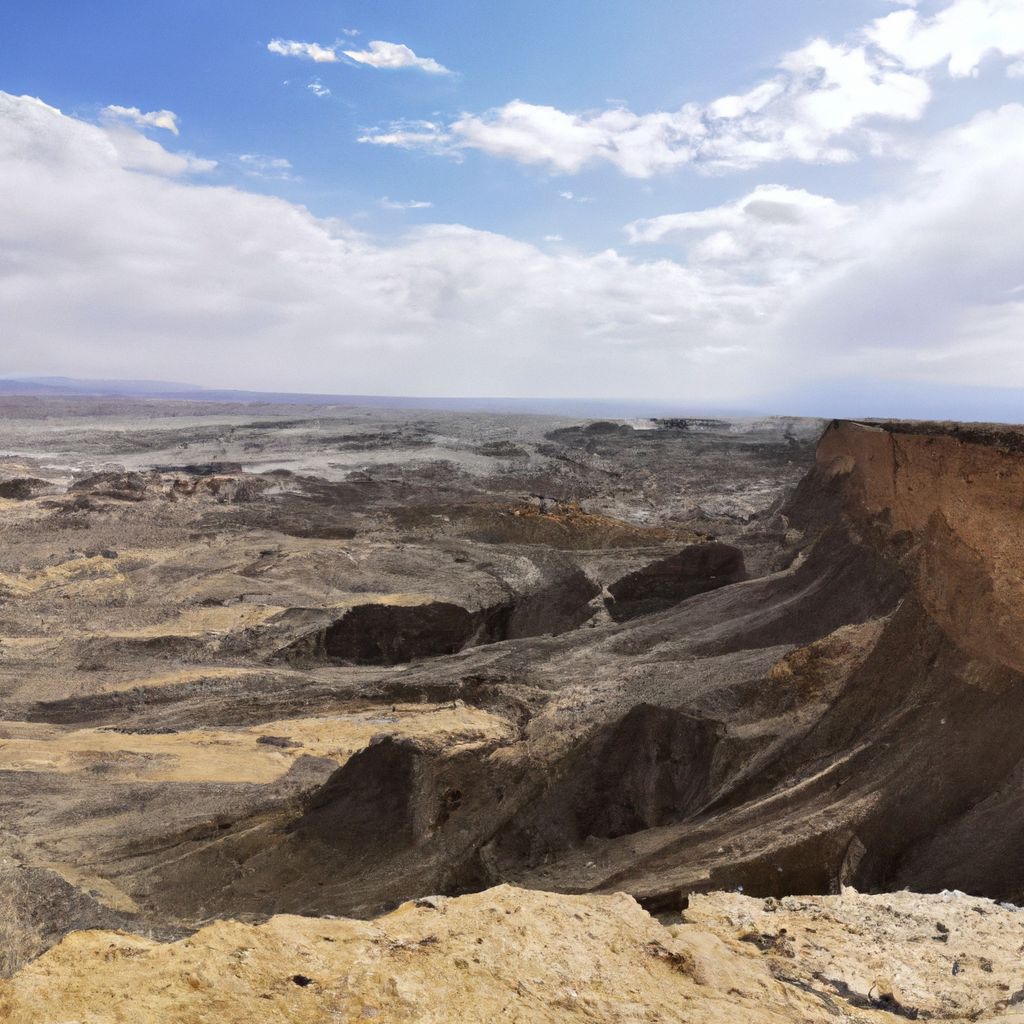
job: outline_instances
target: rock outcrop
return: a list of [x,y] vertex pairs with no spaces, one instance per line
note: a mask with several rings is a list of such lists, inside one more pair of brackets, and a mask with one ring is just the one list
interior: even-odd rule
[[165,1024],[242,1024],[275,1020],[304,1024],[367,1020],[483,1024],[503,1020],[531,1023],[657,1021],[693,1024],[830,1024],[838,1020],[885,1022],[901,1019],[1016,1023],[1024,1018],[1024,976],[1018,959],[1022,928],[1018,912],[958,894],[924,897],[908,894],[758,900],[731,894],[696,898],[682,923],[665,927],[626,895],[568,897],[503,887],[455,899],[425,897],[373,922],[280,916],[258,925],[222,920],[177,943],[161,943],[121,932],[77,932],[6,982],[0,980],[0,1017],[8,1024]]

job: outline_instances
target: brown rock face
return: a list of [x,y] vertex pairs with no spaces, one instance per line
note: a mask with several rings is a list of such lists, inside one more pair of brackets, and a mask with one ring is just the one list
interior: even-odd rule
[[818,445],[817,464],[823,474],[845,476],[846,507],[853,518],[881,523],[890,538],[904,539],[913,549],[906,560],[914,571],[914,589],[927,611],[963,649],[976,656],[1024,672],[1024,549],[1020,526],[1024,495],[1024,459],[1009,430],[969,434],[921,425],[915,428],[840,423],[829,426]]

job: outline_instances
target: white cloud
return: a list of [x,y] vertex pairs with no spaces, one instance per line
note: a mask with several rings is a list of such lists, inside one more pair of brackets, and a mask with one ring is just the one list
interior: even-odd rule
[[[417,148],[432,149],[437,146],[444,131],[443,126],[436,122],[425,120],[403,120],[392,122],[387,133],[378,129],[360,136],[357,142],[395,146],[401,148]],[[461,158],[457,152],[451,154],[457,159]]]
[[434,204],[429,201],[407,200],[409,201],[398,201],[392,200],[387,197],[383,197],[379,202],[382,207],[386,209],[397,210],[422,209],[432,208]]
[[167,109],[145,113],[136,107],[127,107],[116,105],[108,105],[101,112],[101,116],[106,120],[127,121],[139,127],[152,127],[164,129],[175,135],[179,135],[178,116],[173,112]]
[[564,241],[563,236],[556,234],[548,234],[543,237],[543,240],[546,242],[556,243]]
[[295,57],[312,60],[317,63],[332,63],[340,60],[334,46],[324,46],[315,42],[311,43],[280,39],[272,39],[267,46],[268,51],[282,56]]
[[351,28],[342,29],[342,34],[347,37],[352,38],[356,37],[360,35],[360,30]]
[[257,154],[241,154],[238,159],[245,173],[250,176],[278,180],[297,180],[292,172],[292,164],[288,159],[281,157],[273,157]]
[[[398,122],[365,133],[359,141],[458,156],[469,149],[570,175],[597,164],[610,164],[629,177],[647,178],[688,164],[707,171],[742,170],[784,160],[829,164],[853,161],[863,152],[899,151],[878,126],[920,120],[932,96],[930,81],[941,64],[954,78],[976,74],[982,61],[991,54],[1010,59],[1024,56],[1024,2],[1020,0],[954,0],[932,15],[921,14],[915,3],[901,2],[901,9],[876,19],[841,44],[818,38],[782,57],[772,75],[742,94],[723,96],[707,104],[687,103],[677,110],[635,113],[622,105],[599,111],[573,112],[517,99],[482,113],[464,113],[450,122],[410,127]],[[1009,76],[1024,75],[1024,62],[1007,66]]]
[[855,207],[841,204],[830,198],[780,185],[761,185],[737,201],[706,210],[666,215],[634,222],[626,229],[632,244],[670,242],[683,248],[691,265],[712,273],[723,273],[768,286],[799,286],[810,274],[850,256],[849,235],[858,213]]
[[1006,70],[1007,77],[1018,78],[1024,78],[1024,60],[1011,63]]
[[433,74],[450,74],[450,70],[432,58],[418,57],[413,50],[404,44],[376,40],[369,42],[367,50],[344,50],[344,55],[355,62],[376,68],[393,69],[414,68]]
[[[306,59],[319,63],[334,63],[340,61],[343,56],[356,63],[382,69],[416,69],[432,74],[446,75],[453,73],[433,58],[420,57],[409,47],[403,44],[378,40],[370,41],[366,50],[342,49],[342,43],[338,42],[329,45],[280,39],[273,39],[266,45],[269,51],[278,55]],[[359,34],[357,30],[345,29],[342,33],[350,38]]]
[[1024,347],[1020,344],[1024,310],[1020,287],[1024,281],[1024,189],[1020,184],[1020,167],[1024,165],[1024,106],[1014,104],[980,115],[933,141],[900,194],[862,206],[848,235],[849,258],[805,281],[778,319],[765,343],[794,345],[803,351],[791,361],[796,368],[813,359],[818,372],[825,363],[837,373],[869,373],[890,379],[916,379],[962,386],[1024,387]]
[[[892,195],[854,206],[783,185],[763,185],[722,206],[653,218],[631,225],[635,240],[679,246],[674,258],[541,247],[457,225],[428,225],[385,243],[277,198],[197,183],[183,175],[182,159],[124,125],[111,129],[71,118],[37,100],[0,95],[0,314],[5,327],[2,372],[179,378],[244,387],[367,393],[645,394],[684,403],[746,402],[795,380],[808,391],[828,375],[885,374],[893,380],[1024,387],[1023,311],[1024,193],[1017,173],[1024,160],[1024,106],[984,114],[933,142]],[[141,139],[143,158],[111,131]]]
[[471,148],[526,164],[543,165],[563,174],[574,174],[595,163],[608,162],[630,177],[644,178],[688,164],[711,170],[748,168],[785,159],[827,163],[851,161],[855,153],[845,144],[860,129],[875,119],[914,120],[922,115],[931,93],[924,79],[876,63],[864,46],[833,45],[819,39],[784,57],[775,76],[742,95],[725,96],[705,106],[689,103],[676,111],[638,114],[622,107],[583,115],[517,100],[481,115],[465,114],[447,125],[431,124],[409,128],[399,123],[365,134],[359,141],[456,154]]
[[324,98],[331,95],[331,90],[327,87],[323,85],[321,81],[318,79],[311,82],[307,85],[307,89],[314,93],[318,98]]
[[735,387],[735,372],[721,369],[724,348],[743,344],[738,325],[752,317],[750,288],[704,282],[672,259],[635,260],[611,250],[587,255],[569,251],[552,252],[496,234],[455,225],[427,225],[386,244],[275,197],[131,171],[123,164],[104,129],[63,115],[39,101],[0,95],[0,319],[6,324],[1,369],[9,373],[51,370],[86,376],[148,376],[300,390],[382,393],[642,393],[655,387],[675,397],[726,395]]
[[866,31],[867,38],[906,68],[921,71],[944,63],[950,75],[958,78],[976,74],[983,59],[990,54],[1010,58],[1024,56],[1024,4],[1019,0],[955,0],[932,16],[922,16],[917,10],[901,10],[874,21]]
[[128,124],[135,124],[138,128],[159,127],[178,135],[175,115],[168,110],[143,114],[136,109],[112,105],[101,110],[101,131],[121,166],[128,169],[166,176],[174,176],[206,173],[218,167],[216,161],[200,158],[188,152],[172,153]]
[[710,209],[671,214],[635,222],[626,227],[632,243],[676,245],[685,266],[705,284],[750,285],[749,298],[761,316],[761,326],[740,334],[761,366],[766,387],[805,388],[820,380],[879,378],[892,382],[920,381],[952,387],[1024,387],[1024,350],[1019,341],[1024,316],[1024,194],[1018,170],[1024,163],[1024,105],[1010,105],[981,115],[933,140],[919,155],[905,182],[894,193],[854,205],[780,185],[762,185],[738,200]]

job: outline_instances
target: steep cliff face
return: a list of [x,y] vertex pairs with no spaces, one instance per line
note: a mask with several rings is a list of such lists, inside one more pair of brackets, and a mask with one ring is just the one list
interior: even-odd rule
[[873,657],[840,688],[811,745],[803,743],[782,763],[794,769],[813,755],[841,762],[854,749],[857,772],[845,774],[838,788],[872,789],[866,808],[855,810],[837,794],[833,815],[850,821],[856,859],[850,870],[858,883],[877,888],[908,886],[926,890],[954,887],[1015,900],[1024,899],[1024,871],[1017,852],[1024,841],[1024,743],[1024,472],[1024,437],[1014,428],[925,423],[860,423],[836,421],[826,429],[818,445],[815,468],[799,486],[786,511],[810,539],[842,522],[857,546],[874,551],[904,582],[898,609],[886,619]]
[[[689,891],[740,886],[763,895],[835,891],[845,881],[871,890],[956,888],[1012,901],[1024,901],[1024,788],[1024,438],[1012,428],[962,427],[947,424],[834,422],[823,432],[813,468],[783,509],[784,525],[803,533],[788,569],[699,598],[618,640],[651,673],[654,663],[674,662],[657,701],[702,722],[702,751],[690,751],[702,772],[702,795],[625,836],[590,836],[583,853],[565,854],[537,822],[526,870],[511,863],[502,836],[521,835],[524,821],[536,823],[537,803],[492,843],[505,872],[533,884],[626,889],[661,909]],[[730,660],[742,655],[746,679]]]
[[927,611],[965,652],[1024,672],[1024,490],[1024,437],[1007,428],[969,430],[937,424],[906,424],[878,425],[838,422],[827,428],[817,448],[817,472],[826,477],[845,477],[845,509],[854,521],[882,525],[890,541],[908,546],[904,558],[912,572],[914,590]]

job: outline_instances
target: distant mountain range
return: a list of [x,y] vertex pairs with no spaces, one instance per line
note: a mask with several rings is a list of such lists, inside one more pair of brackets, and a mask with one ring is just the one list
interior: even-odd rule
[[0,395],[22,395],[83,397],[87,396],[98,397],[191,397],[206,393],[206,389],[194,385],[175,382],[135,380],[80,379],[56,376],[37,377],[0,378]]
[[592,419],[628,419],[674,417],[762,418],[773,415],[856,419],[889,418],[1024,423],[1024,389],[919,384],[908,390],[908,382],[839,377],[816,384],[811,392],[797,388],[768,395],[755,407],[723,404],[695,406],[654,398],[585,398],[456,397],[273,392],[205,387],[189,383],[147,380],[84,379],[58,376],[0,377],[0,396],[154,399],[215,403],[252,403],[279,405],[305,405],[514,414],[535,414]]
[[[0,396],[78,397],[152,399],[207,402],[263,403],[297,405],[321,405],[510,413],[528,413],[593,418],[599,417],[618,418],[723,414],[721,409],[695,409],[653,400],[630,399],[451,397],[317,394],[313,393],[269,392],[207,388],[188,383],[144,380],[81,379],[56,376],[0,378]],[[738,410],[730,410],[730,415],[743,415]]]

